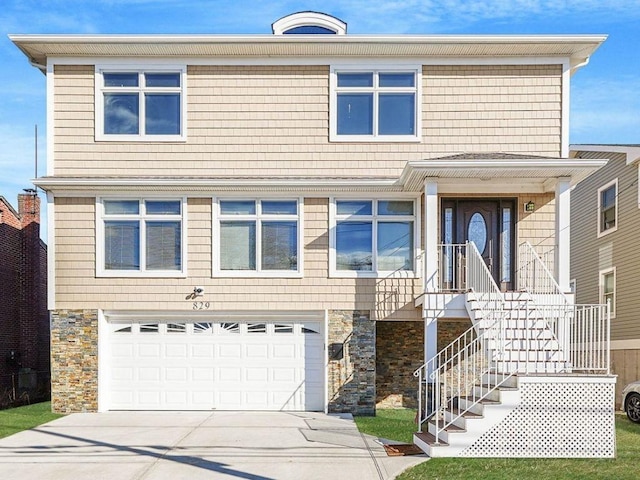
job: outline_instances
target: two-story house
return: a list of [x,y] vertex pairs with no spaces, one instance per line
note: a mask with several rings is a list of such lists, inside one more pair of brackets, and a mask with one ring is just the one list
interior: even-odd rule
[[[503,396],[501,414],[466,437],[465,446],[430,454],[613,456],[613,409],[608,407],[608,337],[576,342],[559,318],[584,318],[568,295],[570,188],[606,162],[567,158],[570,76],[586,63],[606,37],[594,35],[542,36],[349,35],[346,23],[325,14],[302,12],[275,21],[270,35],[15,35],[10,38],[47,77],[48,172],[35,183],[48,192],[53,409],[62,412],[119,410],[313,410],[373,414],[377,406],[419,406],[422,447],[454,443],[447,433],[505,391],[512,394],[510,407]],[[509,436],[481,433],[497,428],[590,437],[597,424],[599,442],[563,442],[560,451],[536,440],[514,454],[512,440],[495,447],[489,439]],[[559,409],[546,407],[569,401],[576,417],[569,426]],[[552,412],[547,420],[529,413],[532,408]],[[575,351],[598,355],[579,364]],[[607,323],[601,308],[593,315],[600,327]],[[435,354],[452,341],[447,358]],[[477,378],[461,377],[462,366]]]
[[638,185],[640,165],[640,145],[571,145],[571,156],[581,159],[606,157],[610,162],[575,188],[572,194],[573,207],[571,213],[572,219],[571,276],[576,292],[576,300],[582,303],[610,303],[611,317],[611,344],[612,372],[617,375],[616,402],[621,403],[620,395],[625,385],[640,378],[640,323],[636,312],[640,304],[635,288],[640,286],[640,255],[635,247],[635,240],[640,230],[640,189]]

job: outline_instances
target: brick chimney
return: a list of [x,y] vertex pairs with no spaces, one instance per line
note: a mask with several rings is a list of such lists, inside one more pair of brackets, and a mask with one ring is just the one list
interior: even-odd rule
[[42,243],[40,239],[40,200],[35,190],[24,190],[28,193],[18,194],[18,212],[20,217],[22,237],[21,276],[19,330],[21,360],[22,366],[36,370],[41,368],[39,358],[41,354],[38,347],[41,342],[42,318],[43,307],[46,311],[46,292],[43,298],[41,285],[43,277],[48,273],[44,270],[41,260],[42,250]]

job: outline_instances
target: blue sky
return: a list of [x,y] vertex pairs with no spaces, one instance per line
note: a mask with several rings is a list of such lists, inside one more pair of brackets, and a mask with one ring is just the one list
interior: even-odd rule
[[145,33],[226,34],[230,33],[271,34],[270,24],[282,16],[301,10],[321,11],[338,17],[347,22],[349,33],[362,34],[608,34],[609,38],[587,65],[572,78],[570,143],[640,143],[640,0],[337,0],[307,1],[261,0],[3,0],[0,15],[0,132],[0,194],[17,206],[16,195],[29,186],[34,174],[34,124],[39,128],[39,175],[44,174],[46,157],[45,123],[45,78],[7,38],[7,34],[71,33],[76,34]]

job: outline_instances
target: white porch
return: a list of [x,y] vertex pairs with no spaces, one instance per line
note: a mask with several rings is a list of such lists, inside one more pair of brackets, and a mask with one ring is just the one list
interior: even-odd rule
[[[415,372],[419,386],[419,430],[413,441],[431,456],[615,457],[614,402],[614,379],[610,374],[609,343],[609,312],[606,305],[574,305],[574,296],[569,290],[570,188],[605,162],[577,163],[563,159],[533,159],[510,155],[495,158],[480,155],[410,163],[403,176],[406,185],[422,183],[424,191],[424,293],[415,301],[422,309],[425,326],[425,364]],[[503,199],[526,193],[546,194],[553,203],[553,228],[550,247],[541,252],[529,242],[519,242],[516,225],[525,206],[510,199],[492,240],[503,245],[491,247],[491,233],[482,233],[473,239],[473,205],[493,198],[502,209]],[[438,351],[438,319],[469,318],[472,326],[449,345]],[[488,232],[489,217],[477,221]],[[575,406],[575,397],[585,398],[584,404]],[[453,206],[450,214],[446,209],[447,202]]]

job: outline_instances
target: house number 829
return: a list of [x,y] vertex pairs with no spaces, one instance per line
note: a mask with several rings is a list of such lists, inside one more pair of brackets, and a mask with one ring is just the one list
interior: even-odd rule
[[204,302],[196,301],[198,302],[193,302],[193,310],[206,310],[210,308],[210,302]]

